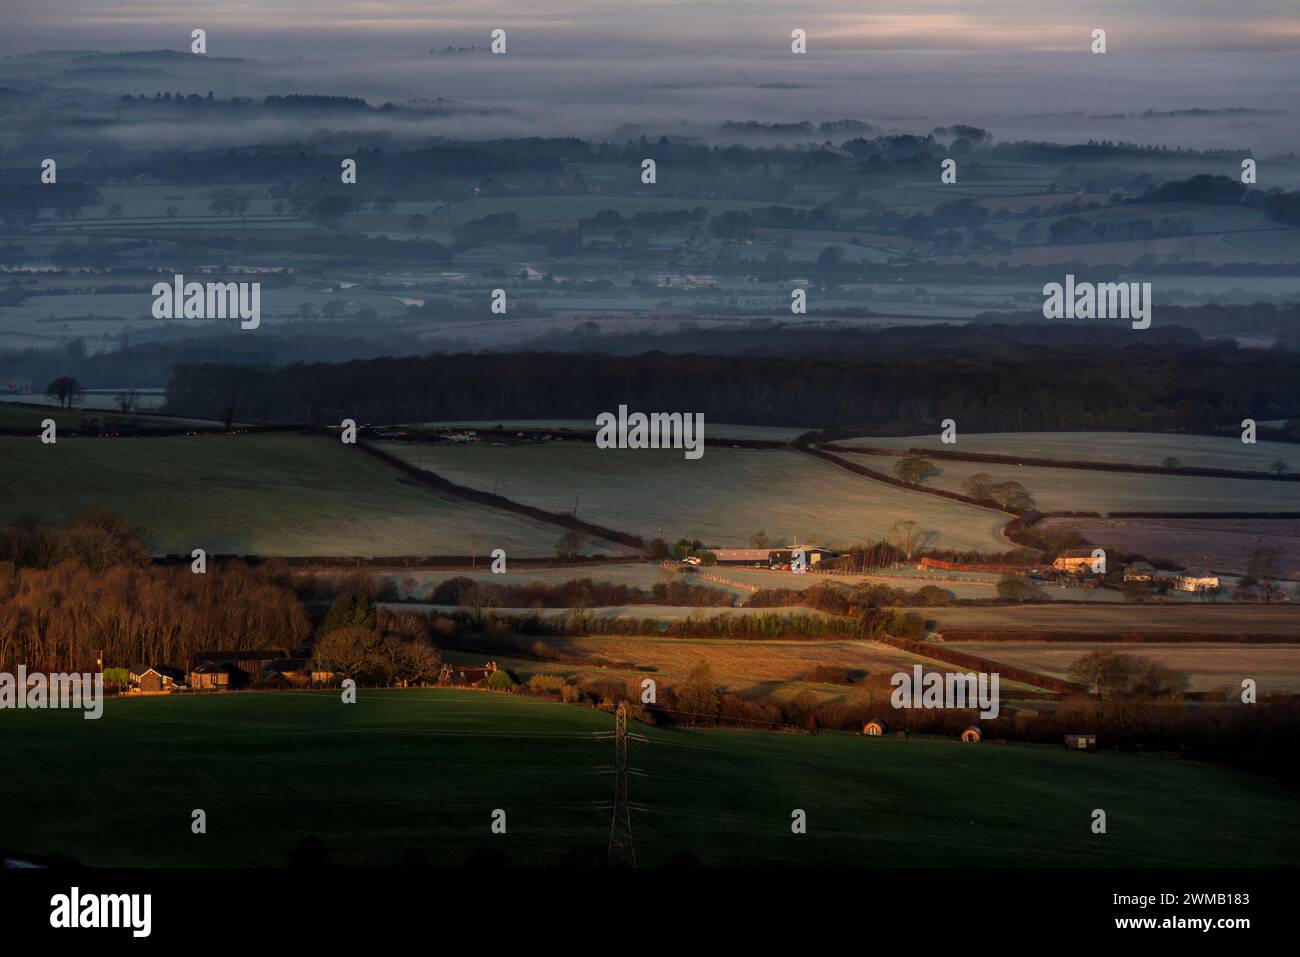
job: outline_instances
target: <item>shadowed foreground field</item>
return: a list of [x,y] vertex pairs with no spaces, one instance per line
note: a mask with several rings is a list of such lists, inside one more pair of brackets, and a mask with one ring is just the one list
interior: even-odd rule
[[[19,853],[59,852],[96,866],[231,866],[284,864],[302,837],[316,834],[336,864],[503,862],[524,865],[601,862],[608,833],[608,814],[590,806],[610,798],[611,748],[591,735],[614,727],[609,713],[476,691],[362,691],[357,705],[343,706],[335,693],[244,694],[110,701],[98,723],[66,711],[6,711],[0,720],[5,773],[0,780],[0,848]],[[756,862],[869,866],[1053,865],[1232,866],[1293,864],[1300,845],[1300,800],[1271,782],[1204,764],[1047,749],[823,736],[655,730],[633,725],[650,740],[632,748],[631,764],[649,775],[632,779],[632,798],[649,808],[633,818],[640,863],[668,863],[689,853],[708,864]],[[1088,826],[1093,808],[1106,809],[1109,833],[1094,836]],[[808,834],[791,834],[791,810],[807,811]],[[490,834],[491,813],[506,810],[508,834]],[[191,834],[191,811],[206,810],[208,833]]]
[[[23,488],[23,496],[0,497],[0,523],[31,513],[62,524],[92,505],[120,511],[145,528],[153,554],[186,554],[200,546],[212,554],[393,556],[443,554],[485,554],[498,546],[517,556],[553,556],[560,527],[498,509],[479,505],[419,485],[375,458],[320,435],[265,434],[119,438],[62,438],[54,445],[42,446],[36,438],[0,437],[0,488]],[[603,545],[591,539],[589,551]]]

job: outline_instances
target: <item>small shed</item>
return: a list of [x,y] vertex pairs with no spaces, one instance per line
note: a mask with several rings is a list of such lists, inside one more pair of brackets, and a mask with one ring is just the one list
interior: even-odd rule
[[867,736],[882,736],[886,734],[888,729],[886,723],[881,720],[869,720],[863,727],[863,734]]
[[1065,739],[1066,747],[1073,750],[1094,750],[1096,747],[1096,734],[1066,734]]
[[963,743],[979,743],[983,738],[982,729],[977,725],[971,725],[962,732],[960,738]]

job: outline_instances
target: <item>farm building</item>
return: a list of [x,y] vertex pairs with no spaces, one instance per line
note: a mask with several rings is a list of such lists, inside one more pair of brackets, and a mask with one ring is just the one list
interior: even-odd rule
[[1136,562],[1124,568],[1123,575],[1123,581],[1127,582],[1134,581],[1153,581],[1156,576],[1156,571],[1154,567],[1148,563],[1144,562]]
[[718,565],[760,565],[767,567],[770,563],[771,550],[764,548],[741,548],[737,549],[715,549],[714,554]]
[[251,675],[236,665],[226,662],[221,663],[209,661],[202,661],[189,672],[190,687],[195,690],[227,690],[243,687],[248,684]]
[[802,551],[806,565],[811,566],[833,556],[833,552],[824,548],[813,546],[796,545],[788,548],[778,548],[770,551],[770,563],[773,568],[788,566],[794,561],[796,552]]
[[1066,747],[1073,750],[1093,750],[1096,746],[1096,734],[1066,734],[1065,739]]
[[1073,573],[1084,573],[1092,571],[1094,562],[1099,562],[1099,558],[1094,557],[1092,549],[1066,549],[1059,553],[1052,565],[1053,569]]
[[260,678],[262,682],[278,684],[290,687],[304,687],[311,683],[313,677],[313,673],[310,660],[303,658],[282,658],[270,662],[263,667]]
[[1173,587],[1177,590],[1189,592],[1202,592],[1216,590],[1220,588],[1220,579],[1216,576],[1196,576],[1179,576],[1173,579]]
[[482,667],[444,664],[438,678],[440,684],[465,685],[476,685],[487,680],[496,669],[489,664]]
[[26,378],[13,376],[0,376],[0,393],[11,394],[31,394],[33,390],[32,380]]
[[979,743],[982,739],[982,730],[978,725],[973,725],[966,728],[961,734],[960,738],[963,743]]
[[885,722],[881,720],[871,720],[866,723],[863,728],[863,734],[869,736],[884,736],[887,732],[887,726]]
[[142,692],[149,693],[165,693],[185,688],[186,677],[183,671],[164,665],[151,665],[140,664],[130,668],[130,682]]
[[810,566],[832,557],[834,553],[828,549],[812,546],[796,546],[790,547],[760,548],[717,549],[713,551],[717,564],[774,567],[789,565],[794,559],[795,551],[803,550],[805,563]]
[[231,664],[251,677],[259,675],[266,666],[278,660],[289,658],[289,654],[284,649],[258,649],[254,650],[218,650],[198,652],[195,656],[196,666],[206,662],[217,664]]

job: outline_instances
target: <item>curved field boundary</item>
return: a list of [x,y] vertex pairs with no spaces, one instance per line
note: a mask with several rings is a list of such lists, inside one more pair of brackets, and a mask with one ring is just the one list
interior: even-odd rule
[[870,446],[836,446],[837,451],[868,455],[917,456],[929,458],[1068,469],[1148,474],[1232,478],[1300,482],[1300,473],[1278,475],[1268,472],[1185,466],[1170,468],[1124,463],[1056,459],[918,448],[899,449]]
[[1018,513],[1012,512],[999,506],[952,491],[907,483],[893,476],[847,461],[819,446],[795,444],[797,450],[822,459],[856,474],[897,487],[920,493],[933,495],[958,501],[974,506],[1018,517]]
[[406,474],[423,484],[465,499],[553,524],[563,528],[580,531],[598,538],[602,538],[638,551],[644,549],[645,543],[642,538],[627,532],[612,529],[586,522],[564,513],[554,513],[520,503],[506,497],[457,484],[437,474],[408,463],[390,453],[382,451],[364,440],[358,439],[356,446]]
[[900,488],[959,501],[972,506],[1013,516],[1003,527],[1001,533],[1010,543],[1042,553],[1042,549],[1027,541],[1023,531],[1039,519],[1041,514],[1032,510],[1022,513],[1012,512],[991,502],[977,499],[951,491],[906,483],[897,478],[851,462],[827,451],[824,447],[797,442],[791,448],[822,459],[853,473]]
[[1064,694],[1086,692],[1083,686],[1055,677],[995,661],[962,651],[945,647],[940,644],[890,636],[882,636],[876,640],[924,658],[929,658],[964,668],[991,673],[997,672],[1002,678]]

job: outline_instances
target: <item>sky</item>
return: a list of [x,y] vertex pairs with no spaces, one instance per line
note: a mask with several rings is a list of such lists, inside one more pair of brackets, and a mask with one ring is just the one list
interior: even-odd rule
[[[497,113],[456,123],[463,135],[604,135],[631,124],[669,130],[688,119],[789,121],[855,118],[898,129],[964,122],[988,126],[1001,138],[1040,138],[1066,141],[1107,138],[1146,143],[1279,152],[1300,149],[1295,119],[1213,118],[1207,121],[1097,122],[1088,117],[1161,111],[1243,108],[1291,112],[1300,97],[1300,0],[790,0],[222,0],[0,0],[0,55],[52,49],[188,50],[192,28],[206,30],[208,56],[253,58],[241,89],[218,86],[219,92],[249,94],[308,92],[361,96],[375,102],[444,97]],[[430,53],[451,46],[486,46],[493,28],[507,30],[508,56],[438,56]],[[791,55],[790,32],[797,27],[808,32],[808,54]],[[1089,51],[1093,29],[1106,30],[1107,53],[1098,57]]]
[[279,52],[348,47],[436,46],[483,42],[492,27],[505,28],[522,50],[560,49],[597,43],[608,49],[729,49],[786,46],[792,28],[807,30],[811,48],[1044,51],[1073,49],[1095,28],[1106,29],[1112,49],[1203,51],[1296,51],[1300,44],[1300,4],[1292,0],[896,0],[803,0],[433,0],[226,0],[202,3],[186,0],[6,0],[0,52],[29,52],[40,49],[173,47],[195,26],[207,29],[215,47],[239,55],[266,51],[268,42]]

